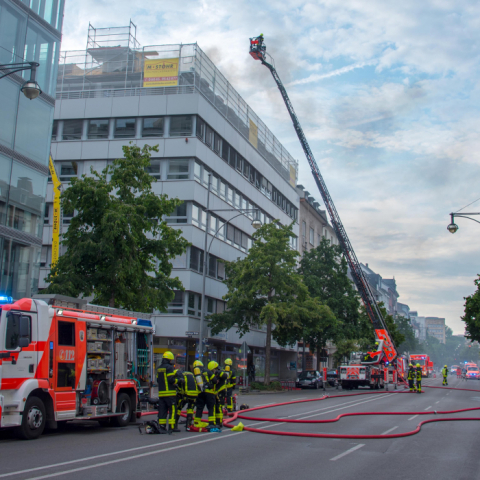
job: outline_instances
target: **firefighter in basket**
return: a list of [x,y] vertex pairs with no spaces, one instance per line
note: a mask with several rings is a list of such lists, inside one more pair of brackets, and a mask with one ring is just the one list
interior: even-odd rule
[[422,369],[419,363],[418,364],[417,362],[415,371],[416,377],[416,389],[417,393],[422,393],[421,387],[422,379]]
[[[158,415],[159,433],[172,433],[175,427],[176,417],[176,401],[177,391],[176,386],[184,380],[177,378],[174,368],[174,356],[172,352],[168,351],[163,354],[162,362],[160,366],[157,370],[157,377],[159,401],[158,406]],[[169,415],[169,428],[167,431],[167,417]]]
[[234,409],[233,406],[233,391],[236,385],[236,372],[233,368],[233,363],[231,359],[227,358],[224,362],[224,371],[228,373],[229,376],[227,382],[226,398],[227,406],[227,411],[232,413]]

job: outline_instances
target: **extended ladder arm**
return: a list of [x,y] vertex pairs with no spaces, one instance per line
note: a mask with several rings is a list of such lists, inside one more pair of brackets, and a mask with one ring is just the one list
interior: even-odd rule
[[[291,118],[296,132],[310,166],[313,176],[329,214],[334,229],[348,263],[355,284],[365,306],[367,314],[374,327],[377,341],[382,342],[384,355],[390,363],[396,358],[397,353],[382,315],[351,244],[339,215],[315,160],[303,130],[284,86],[275,68],[271,62],[267,62],[267,58],[265,45],[260,49],[250,38],[250,53],[253,58],[261,61],[270,71],[279,89]],[[376,363],[380,362],[380,357]]]
[[52,156],[50,154],[49,161],[49,169],[53,184],[53,217],[52,240],[52,253],[51,266],[53,267],[57,262],[59,258],[60,231],[61,225],[61,207],[60,200],[62,183],[60,181],[57,174]]

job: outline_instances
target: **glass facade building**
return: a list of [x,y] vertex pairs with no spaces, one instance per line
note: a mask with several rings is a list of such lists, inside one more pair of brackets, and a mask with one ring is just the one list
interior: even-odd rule
[[34,61],[40,64],[37,70],[37,80],[43,92],[37,99],[30,101],[20,91],[22,84],[31,77],[29,70],[0,79],[0,103],[1,107],[0,124],[0,293],[19,298],[32,295],[37,292],[45,206],[45,198],[48,175],[48,165],[54,110],[59,51],[63,16],[64,0],[0,0],[0,64]]

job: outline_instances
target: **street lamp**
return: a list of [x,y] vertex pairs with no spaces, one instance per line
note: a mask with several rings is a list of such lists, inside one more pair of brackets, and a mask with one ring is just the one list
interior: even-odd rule
[[30,80],[27,81],[22,85],[21,90],[27,99],[33,100],[38,97],[42,92],[41,88],[36,80],[36,68],[40,66],[40,64],[36,62],[20,62],[22,63],[0,64],[0,72],[6,72],[0,78],[1,79],[6,77],[14,73],[22,71],[30,70],[31,72]]
[[480,215],[480,212],[475,212],[473,213],[452,213],[450,214],[451,218],[451,223],[447,226],[447,230],[451,233],[454,234],[459,229],[458,225],[455,224],[454,219],[456,217],[468,218],[469,219],[474,221],[478,223],[480,223],[480,222],[474,219],[469,217],[469,215]]
[[[251,209],[221,209],[211,210],[209,207],[209,200],[211,188],[211,172],[208,176],[207,205],[206,212],[206,222],[204,240],[204,260],[202,276],[202,286],[201,309],[201,313],[199,333],[199,358],[203,360],[204,351],[203,336],[205,317],[205,313],[206,307],[205,303],[206,275],[208,264],[208,255],[214,239],[222,228],[226,227],[229,222],[246,212],[258,212],[259,208]],[[210,243],[207,249],[208,239],[209,215],[210,212],[219,212],[222,211],[236,211],[241,212],[228,220],[221,226],[217,230],[212,236]],[[262,226],[262,222],[256,217],[251,224],[256,230]]]

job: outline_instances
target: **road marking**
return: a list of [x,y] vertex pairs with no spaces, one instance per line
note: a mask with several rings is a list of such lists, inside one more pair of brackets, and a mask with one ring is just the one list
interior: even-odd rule
[[391,428],[381,434],[382,435],[386,435],[391,432],[398,428],[398,426],[395,426]]
[[265,406],[272,405],[276,402],[272,402],[270,403],[258,405],[255,405],[254,408],[256,407]]
[[300,398],[296,398],[292,399],[292,401],[305,399],[308,397],[298,397]]
[[365,446],[365,444],[359,444],[355,446],[339,455],[336,456],[330,459],[331,461],[335,461]]
[[409,421],[414,419],[419,416],[417,415],[415,415],[408,419]]
[[438,404],[439,402],[440,401],[436,401],[435,404]]
[[432,409],[432,406],[428,406],[428,407],[424,409],[425,411],[430,409],[431,407]]

